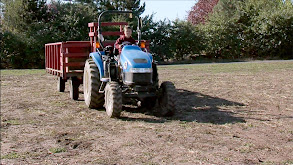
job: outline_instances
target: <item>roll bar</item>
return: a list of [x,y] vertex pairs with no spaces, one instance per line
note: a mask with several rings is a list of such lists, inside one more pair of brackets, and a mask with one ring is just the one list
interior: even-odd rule
[[[101,25],[101,19],[103,15],[108,14],[112,14],[116,13],[121,14],[133,14],[133,11],[127,11],[111,10],[106,10],[108,11],[104,11],[99,15],[98,20],[98,36],[100,36],[102,34]],[[141,39],[141,30],[142,22],[141,18],[142,17],[136,16],[138,20],[137,32],[138,34],[138,45],[140,45]],[[100,44],[101,42],[102,48],[103,46],[103,45],[100,39],[101,38],[98,37]]]

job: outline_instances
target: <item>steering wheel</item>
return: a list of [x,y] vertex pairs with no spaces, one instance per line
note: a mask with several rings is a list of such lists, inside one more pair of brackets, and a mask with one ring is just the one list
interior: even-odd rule
[[125,42],[122,42],[121,47],[122,48],[127,45],[131,45],[131,43],[127,41],[123,41]]
[[[123,47],[127,45],[132,45],[132,43],[127,41],[125,41],[121,43],[120,46],[121,46],[120,49],[122,50]],[[115,45],[114,50],[114,54],[118,54],[118,48],[117,50]]]

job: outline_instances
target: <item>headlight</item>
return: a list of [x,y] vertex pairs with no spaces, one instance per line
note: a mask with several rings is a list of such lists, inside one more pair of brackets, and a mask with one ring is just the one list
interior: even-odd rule
[[153,69],[152,71],[152,68],[130,68],[130,72],[135,73],[152,73]]

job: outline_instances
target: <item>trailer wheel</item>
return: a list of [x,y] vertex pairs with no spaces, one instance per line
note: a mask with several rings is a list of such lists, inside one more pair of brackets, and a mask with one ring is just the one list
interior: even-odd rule
[[79,86],[80,84],[78,79],[76,78],[78,77],[72,77],[69,83],[70,83],[70,98],[74,100],[78,100],[79,94]]
[[104,103],[104,95],[103,93],[99,93],[99,89],[101,85],[100,76],[99,70],[98,69],[95,63],[92,59],[88,59],[85,64],[84,71],[83,81],[84,93],[84,97],[86,105],[90,108],[99,108],[103,107]]
[[159,98],[158,97],[159,108],[158,112],[157,112],[159,116],[171,116],[174,114],[175,110],[175,101],[176,89],[173,83],[168,81],[164,82],[163,82],[160,87],[161,92]]
[[65,88],[65,81],[66,83],[65,79],[64,81],[62,77],[58,77],[57,87],[57,91],[60,92],[64,92]]
[[116,82],[108,82],[105,89],[105,108],[108,116],[112,118],[116,117],[120,117],[120,116],[122,109],[122,92],[118,83]]

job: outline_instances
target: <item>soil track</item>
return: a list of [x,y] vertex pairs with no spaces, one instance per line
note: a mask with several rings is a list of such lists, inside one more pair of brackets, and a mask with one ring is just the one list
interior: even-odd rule
[[40,70],[1,71],[1,164],[8,164],[212,164],[293,164],[293,61],[286,62],[225,64],[160,66],[159,69],[160,81],[173,81],[177,89],[176,102],[177,114],[172,118],[160,118],[136,108],[130,107],[125,107],[121,119],[109,119],[103,110],[93,110],[86,108],[82,93],[79,101],[69,100],[68,83],[64,94],[56,91],[56,78]]

